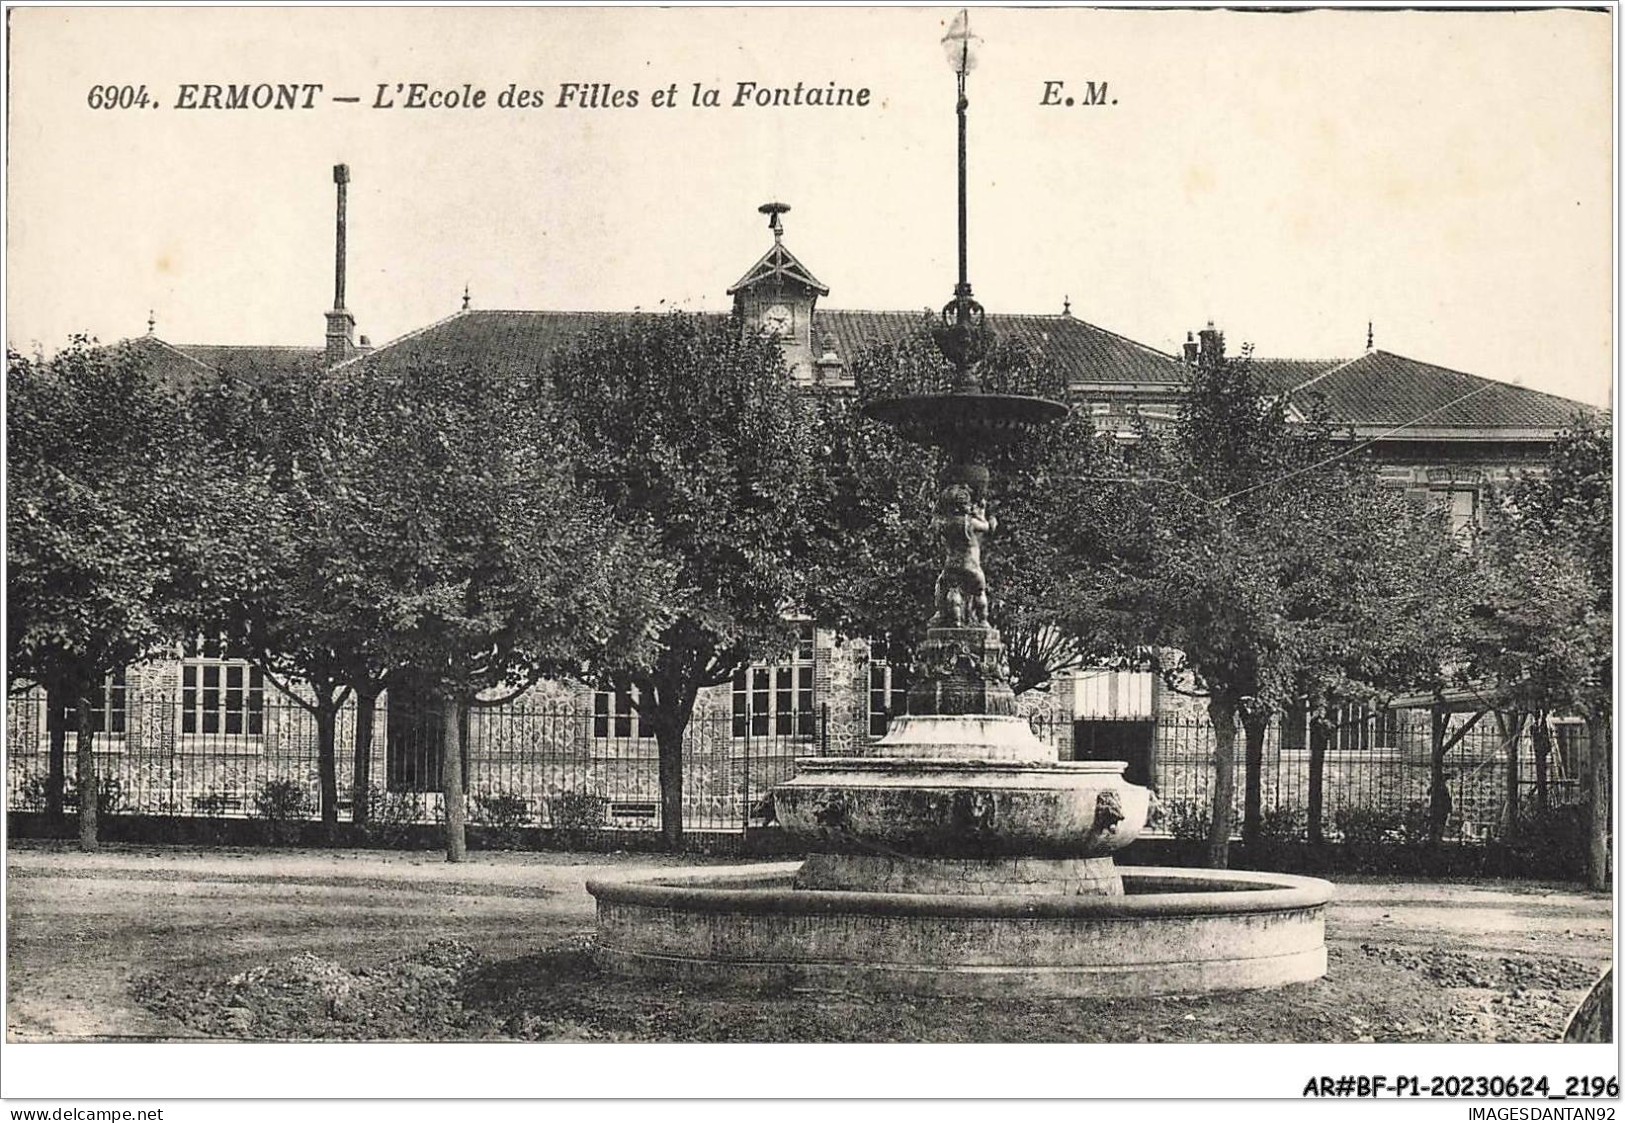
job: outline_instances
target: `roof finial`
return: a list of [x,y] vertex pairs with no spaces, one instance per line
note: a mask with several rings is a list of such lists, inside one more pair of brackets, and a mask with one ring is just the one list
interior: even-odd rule
[[1368,327],[1366,343],[1366,352],[1374,351],[1374,325],[1372,321],[1368,320]]
[[1063,310],[1062,315],[1065,317],[1071,317],[1070,302],[1069,294],[1064,296],[1063,301]]
[[469,286],[466,282],[462,296],[461,310],[467,312],[470,308],[470,290]]
[[777,202],[767,202],[758,207],[759,213],[769,214],[769,228],[774,236],[776,244],[782,241],[783,228],[780,216],[791,209],[788,204]]
[[155,311],[149,308],[149,316],[147,322],[147,335],[151,336],[155,335],[155,325],[156,327]]

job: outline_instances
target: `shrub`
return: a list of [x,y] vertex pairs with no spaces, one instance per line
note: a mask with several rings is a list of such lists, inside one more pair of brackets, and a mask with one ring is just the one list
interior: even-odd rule
[[42,811],[46,805],[46,791],[49,779],[44,775],[36,773],[28,776],[16,789],[16,808],[25,811]]
[[1371,849],[1394,844],[1401,840],[1404,828],[1404,818],[1400,812],[1374,806],[1355,805],[1337,808],[1334,817],[1334,828],[1345,844],[1351,847]]
[[1418,817],[1411,809],[1394,809],[1362,805],[1338,808],[1334,818],[1334,826],[1344,845],[1344,854],[1354,869],[1365,872],[1383,872],[1405,865],[1409,860],[1406,855],[1413,855],[1421,848],[1418,842],[1426,840],[1426,815]]
[[1554,806],[1546,810],[1531,807],[1520,814],[1517,833],[1508,846],[1520,866],[1532,876],[1575,877],[1586,869],[1588,858],[1588,821],[1584,805]]
[[602,830],[607,822],[608,798],[591,793],[567,791],[549,799],[549,821],[562,840],[568,845],[578,845],[589,833]]
[[[123,804],[123,790],[122,783],[118,777],[108,774],[102,774],[98,778],[97,805],[98,815],[105,817],[116,813]],[[76,812],[79,805],[79,797],[77,787],[71,777],[66,780],[63,800],[65,811]]]
[[1307,815],[1302,809],[1293,804],[1271,808],[1263,812],[1259,825],[1258,840],[1265,844],[1291,843],[1303,840],[1307,832]]
[[304,816],[308,803],[304,787],[293,779],[274,779],[263,783],[253,799],[255,815],[265,821],[270,842],[284,843],[292,840],[296,831],[292,824]]
[[391,791],[373,785],[368,788],[368,818],[362,829],[363,836],[371,844],[389,848],[405,847],[415,836],[415,829],[422,814],[422,807],[416,794],[411,792]]
[[1200,802],[1187,800],[1160,801],[1160,824],[1174,839],[1184,841],[1202,841],[1206,839],[1210,830],[1211,814],[1208,808]]
[[1416,800],[1408,803],[1400,814],[1400,822],[1398,830],[1400,843],[1407,846],[1425,846],[1429,841],[1430,834],[1431,808],[1427,801]]
[[486,828],[492,841],[500,847],[511,849],[522,844],[531,812],[530,800],[512,793],[496,792],[475,794],[472,821]]

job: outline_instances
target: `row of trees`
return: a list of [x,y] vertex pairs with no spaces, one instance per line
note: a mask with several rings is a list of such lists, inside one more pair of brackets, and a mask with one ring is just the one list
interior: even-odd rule
[[[861,416],[866,398],[941,381],[944,367],[925,333],[856,356],[857,395],[794,390],[776,344],[720,319],[676,315],[607,322],[526,378],[487,369],[379,359],[334,373],[238,372],[186,389],[159,385],[136,348],[96,348],[84,340],[47,362],[10,356],[10,675],[46,687],[51,714],[78,711],[77,789],[96,790],[87,703],[108,672],[201,635],[222,635],[315,714],[324,823],[338,826],[334,739],[340,707],[357,698],[355,817],[365,819],[371,703],[392,686],[434,696],[443,722],[448,858],[461,858],[461,781],[468,709],[546,678],[571,677],[627,691],[657,737],[666,839],[681,842],[681,742],[699,692],[787,649],[786,611],[797,608],[852,635],[886,634],[906,648],[930,615],[932,455]],[[1557,445],[1551,471],[1508,488],[1480,548],[1462,549],[1437,514],[1380,485],[1374,466],[1327,424],[1297,422],[1256,381],[1249,362],[1207,348],[1176,426],[1124,443],[1099,439],[1083,410],[992,464],[1001,531],[987,558],[996,619],[1012,648],[1017,689],[1043,688],[1060,671],[1103,661],[1154,665],[1172,688],[1202,694],[1219,737],[1209,862],[1227,861],[1235,736],[1243,738],[1243,838],[1259,829],[1264,729],[1285,705],[1307,702],[1323,734],[1340,706],[1402,691],[1475,687],[1492,707],[1522,713],[1580,711],[1593,727],[1593,792],[1606,792],[1611,601],[1611,481],[1606,433],[1582,421]],[[1059,393],[1057,374],[1036,352],[1004,343],[986,363],[998,388]],[[54,734],[51,784],[60,810],[62,734]],[[79,800],[83,838],[94,841],[94,800]]]
[[[340,791],[334,744],[340,708],[357,697],[355,817],[366,819],[372,702],[393,687],[431,698],[441,717],[448,859],[464,856],[462,773],[470,708],[556,677],[630,688],[658,735],[668,840],[681,842],[681,741],[698,692],[789,640],[782,612],[796,601],[811,520],[800,497],[812,474],[801,416],[775,343],[706,318],[675,316],[639,324],[601,327],[532,381],[473,365],[369,363],[343,372],[228,370],[221,380],[175,387],[161,383],[141,345],[102,349],[83,339],[48,362],[10,355],[9,685],[45,685],[49,713],[78,712],[77,791],[97,790],[90,719],[99,685],[114,670],[210,636],[255,663],[316,718],[321,819],[334,832]],[[63,738],[54,738],[47,811],[61,813]],[[95,799],[79,799],[82,844],[96,844]]]
[[[1441,839],[1449,809],[1445,780],[1449,698],[1467,693],[1503,723],[1509,748],[1508,803],[1517,800],[1517,732],[1526,718],[1541,736],[1547,714],[1581,714],[1589,727],[1591,875],[1599,886],[1607,880],[1612,501],[1609,436],[1597,418],[1579,417],[1557,441],[1548,466],[1486,496],[1487,528],[1457,533],[1428,496],[1385,485],[1366,451],[1315,414],[1314,402],[1290,403],[1265,391],[1246,353],[1228,358],[1217,335],[1207,338],[1176,422],[1164,431],[1141,425],[1132,443],[1098,439],[1082,411],[1009,455],[993,474],[1002,526],[988,565],[997,622],[1012,644],[1017,690],[1041,686],[1059,671],[1104,663],[1152,668],[1172,691],[1202,698],[1216,733],[1208,864],[1225,866],[1234,825],[1236,738],[1242,739],[1242,839],[1254,843],[1263,827],[1263,746],[1272,721],[1288,709],[1306,709],[1310,718],[1309,831],[1319,841],[1325,754],[1347,707],[1418,693],[1436,699],[1430,837]],[[864,544],[859,571],[825,578],[812,592],[821,618],[907,635],[921,620],[930,580],[919,564],[929,472],[919,453],[849,416],[840,416],[831,437],[840,450],[832,480],[846,480],[847,534]],[[861,396],[886,395],[940,376],[925,343],[869,350],[856,363]],[[1032,354],[1005,346],[993,360],[1018,389],[1052,390],[1053,377]],[[908,597],[887,577],[909,573]]]

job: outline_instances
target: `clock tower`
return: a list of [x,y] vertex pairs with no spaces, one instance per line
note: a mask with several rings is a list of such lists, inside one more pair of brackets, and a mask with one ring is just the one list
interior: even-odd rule
[[734,299],[734,314],[741,324],[760,328],[778,339],[793,377],[810,381],[814,378],[815,358],[812,318],[817,298],[830,292],[784,246],[781,216],[791,209],[786,203],[770,202],[759,207],[760,212],[769,216],[769,226],[774,238],[773,246],[727,291]]

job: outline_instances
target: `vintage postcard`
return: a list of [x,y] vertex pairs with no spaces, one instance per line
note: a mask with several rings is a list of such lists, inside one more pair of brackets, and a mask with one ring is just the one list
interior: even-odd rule
[[[1615,1098],[1611,672],[1617,12],[1595,7],[1147,7],[9,7],[7,47],[5,314],[7,377],[6,1014],[8,1100],[294,1095],[273,1064],[198,1062],[205,1042],[323,1044],[299,1096],[986,1096],[1539,1101]],[[816,1087],[735,1062],[725,1044],[1072,1045],[1080,1058],[1008,1071],[870,1051]],[[521,1043],[530,1051],[464,1050],[453,1069],[394,1062],[355,1043]],[[588,1045],[716,1044],[627,1066]],[[87,1075],[83,1042],[162,1043]]]

